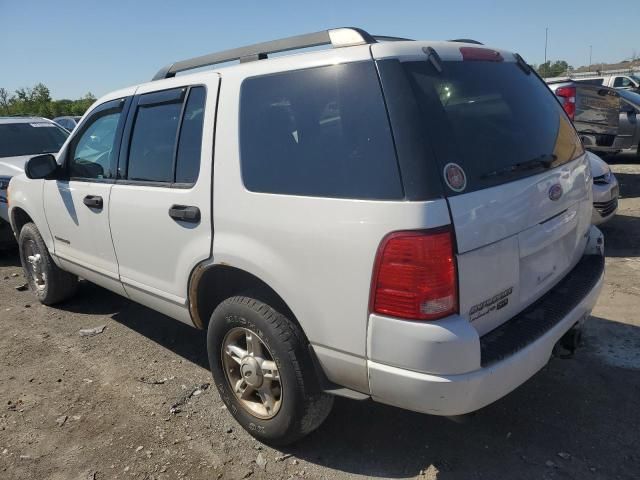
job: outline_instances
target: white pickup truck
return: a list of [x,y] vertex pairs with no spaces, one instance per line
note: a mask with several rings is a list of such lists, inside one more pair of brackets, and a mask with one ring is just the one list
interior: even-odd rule
[[631,90],[640,93],[640,72],[635,72],[635,73],[608,75],[600,75],[580,77],[572,77],[575,82],[583,83],[600,86],[604,86],[617,89]]

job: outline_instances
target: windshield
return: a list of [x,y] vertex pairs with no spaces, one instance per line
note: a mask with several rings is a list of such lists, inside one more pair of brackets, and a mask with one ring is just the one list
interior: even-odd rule
[[468,182],[464,193],[481,189],[539,173],[546,168],[553,168],[576,158],[583,153],[580,140],[563,109],[545,84],[534,73],[527,74],[515,62],[454,61],[442,63],[442,72],[438,72],[428,61],[404,63],[423,116],[423,132],[434,145],[440,167],[454,162],[464,170]]
[[0,124],[0,157],[8,157],[47,153],[57,153],[70,133],[50,122],[35,121],[30,123],[18,123]]

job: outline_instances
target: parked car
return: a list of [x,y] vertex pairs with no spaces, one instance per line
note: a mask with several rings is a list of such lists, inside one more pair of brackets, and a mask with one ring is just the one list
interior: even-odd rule
[[33,155],[43,153],[53,153],[58,151],[68,136],[67,132],[49,120],[38,117],[0,117],[0,246],[15,242],[8,220],[7,195],[7,188],[12,177],[23,172],[26,161]]
[[626,135],[621,135],[620,124],[620,114],[622,106],[619,92],[613,89],[575,82],[570,79],[545,79],[551,91],[556,95],[579,134],[585,148],[595,152],[614,154],[631,147],[632,138]]
[[609,165],[603,160],[592,152],[588,152],[589,159],[593,180],[593,203],[592,224],[597,225],[602,224],[613,218],[618,208],[619,186],[618,182]]
[[80,121],[81,116],[60,116],[62,117],[57,117],[52,120],[70,132],[74,130],[77,126]]
[[593,85],[606,86],[612,88],[640,92],[640,73],[632,73],[628,74],[624,74],[595,76],[573,77],[573,81],[581,83],[585,83]]
[[[97,101],[54,159],[50,154],[31,158],[24,174],[10,182],[12,228],[20,238],[20,256],[29,285],[42,304],[55,304],[75,294],[78,275],[188,324],[207,330],[207,346],[214,382],[231,415],[257,439],[278,444],[292,442],[316,428],[329,413],[334,395],[368,399],[434,415],[458,415],[477,410],[511,392],[545,365],[558,342],[573,350],[580,325],[594,306],[604,278],[603,236],[591,223],[592,192],[588,159],[570,120],[546,86],[519,55],[473,43],[408,41],[374,37],[359,29],[341,28],[293,37],[177,62],[160,70],[151,82],[111,93]],[[321,45],[334,48],[268,58],[270,54]],[[193,74],[175,75],[204,65],[218,67]]]
[[619,124],[619,136],[626,136],[632,140],[623,143],[630,144],[631,149],[635,149],[637,155],[640,157],[640,94],[629,90],[623,90],[619,92],[622,102]]

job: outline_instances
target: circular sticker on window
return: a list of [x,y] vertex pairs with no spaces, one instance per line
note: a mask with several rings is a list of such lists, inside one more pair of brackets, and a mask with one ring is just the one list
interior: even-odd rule
[[456,192],[461,192],[465,190],[467,181],[465,172],[458,164],[454,163],[448,163],[444,168],[444,175],[445,181],[448,187],[452,190]]

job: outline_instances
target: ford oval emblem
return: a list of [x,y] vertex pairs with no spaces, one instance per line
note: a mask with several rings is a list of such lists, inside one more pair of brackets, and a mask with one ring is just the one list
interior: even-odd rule
[[548,193],[550,200],[555,201],[559,200],[563,194],[563,190],[561,185],[559,184],[555,184],[550,187],[550,188]]

